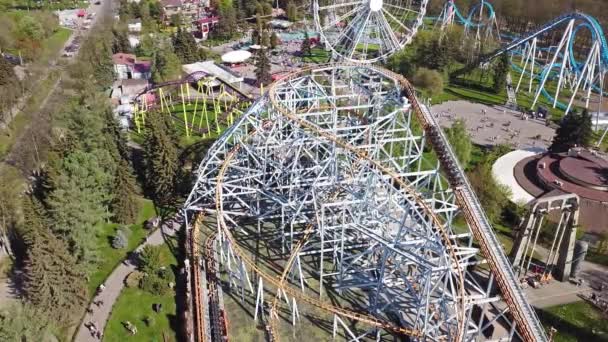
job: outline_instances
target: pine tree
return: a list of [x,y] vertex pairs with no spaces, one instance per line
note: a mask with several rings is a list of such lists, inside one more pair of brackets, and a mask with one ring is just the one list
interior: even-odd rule
[[47,317],[54,317],[58,322],[65,323],[73,322],[77,313],[83,308],[87,300],[87,294],[85,276],[79,270],[76,259],[70,255],[66,244],[52,234],[43,218],[43,210],[39,204],[28,198],[24,201],[23,208],[25,221],[20,230],[27,247],[25,266],[25,274],[24,289],[27,301],[45,313]]
[[180,27],[178,29],[172,40],[175,54],[178,56],[182,63],[195,63],[198,59],[198,48],[193,36],[188,32]]
[[260,42],[263,47],[270,48],[271,46],[271,42],[270,37],[268,33],[268,31],[264,30],[261,35],[261,42]]
[[549,148],[550,151],[555,153],[566,152],[571,148],[576,146],[583,147],[587,147],[591,145],[593,136],[591,117],[586,109],[580,116],[574,111],[563,117],[553,139],[552,145]]
[[264,84],[266,85],[272,83],[272,78],[270,72],[270,62],[267,55],[267,51],[264,47],[258,51],[257,55],[256,68],[255,72],[258,84]]
[[112,29],[113,38],[112,45],[112,53],[131,53],[132,49],[128,38],[126,30]]
[[287,4],[287,10],[286,8],[287,16],[288,20],[294,22],[298,20],[297,8],[293,1],[289,0]]
[[237,29],[237,16],[235,8],[233,6],[232,1],[228,0],[222,0],[219,5],[218,10],[218,15],[220,19],[218,23],[212,32],[213,36],[218,38],[227,40],[232,38],[235,34]]
[[137,194],[137,189],[134,178],[131,172],[129,164],[125,160],[121,160],[114,179],[114,198],[111,204],[111,210],[114,214],[115,222],[125,224],[135,223],[139,209],[139,204]]
[[270,46],[273,50],[274,49],[280,44],[280,40],[276,32],[273,32],[271,36],[270,37]]
[[64,240],[69,246],[73,256],[82,264],[93,264],[97,262],[99,257],[97,253],[99,246],[92,237],[99,233],[100,223],[109,218],[109,214],[107,209],[112,198],[111,190],[112,188],[113,174],[104,169],[105,164],[112,163],[113,160],[108,151],[98,150],[93,153],[77,150],[58,162],[56,178],[52,179],[53,190],[46,201],[49,208],[53,232]]
[[152,112],[147,119],[145,141],[144,155],[145,159],[145,175],[147,187],[156,203],[163,205],[169,204],[175,193],[179,165],[176,145],[169,128],[165,121],[158,112]]
[[311,43],[310,38],[307,31],[305,31],[304,39],[301,45],[301,54],[304,56],[311,56],[312,54]]
[[503,91],[506,87],[507,83],[507,77],[509,72],[510,66],[509,54],[503,54],[499,59],[494,68],[493,83],[493,89],[495,93],[499,93]]

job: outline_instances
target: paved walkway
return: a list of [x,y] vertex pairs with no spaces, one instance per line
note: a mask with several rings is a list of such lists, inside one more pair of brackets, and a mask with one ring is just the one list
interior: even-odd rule
[[[124,286],[124,281],[128,274],[136,269],[136,265],[131,260],[126,263],[122,263],[116,267],[106,280],[104,284],[105,288],[101,293],[95,296],[89,307],[93,314],[87,313],[82,321],[75,339],[76,342],[81,342],[98,341],[98,339],[93,337],[88,328],[83,325],[89,322],[94,322],[100,331],[104,331],[106,323],[111,313],[112,307],[120,294]],[[162,234],[171,236],[175,234],[177,227],[169,228],[173,221],[168,220],[162,225],[161,229],[158,229],[147,238],[134,252],[137,252],[147,245],[161,245],[165,242]],[[92,302],[103,301],[103,305],[97,306]]]

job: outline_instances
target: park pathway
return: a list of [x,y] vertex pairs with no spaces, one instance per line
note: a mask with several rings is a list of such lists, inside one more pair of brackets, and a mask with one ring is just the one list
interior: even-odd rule
[[[79,327],[74,341],[79,342],[100,341],[92,336],[85,324],[89,322],[94,322],[99,330],[103,332],[113,306],[125,285],[124,281],[128,274],[137,269],[137,264],[133,260],[125,259],[126,261],[117,266],[104,283],[105,289],[94,297],[89,306],[90,312],[85,315]],[[144,246],[149,245],[155,246],[165,244],[164,235],[173,236],[176,232],[179,226],[175,223],[176,219],[172,218],[163,222],[160,228],[147,237],[146,241],[137,247],[134,254],[141,250]],[[103,304],[97,306],[92,302],[103,301]]]

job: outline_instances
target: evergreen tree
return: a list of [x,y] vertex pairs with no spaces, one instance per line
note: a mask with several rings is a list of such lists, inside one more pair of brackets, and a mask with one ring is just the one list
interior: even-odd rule
[[258,84],[262,84],[266,85],[272,83],[272,78],[270,72],[270,62],[267,55],[267,51],[264,47],[257,52],[256,68],[255,72]]
[[307,31],[305,31],[304,38],[304,39],[301,45],[301,54],[304,56],[308,56],[312,55],[311,43],[310,38]]
[[17,303],[0,311],[0,341],[22,341],[26,342],[35,341],[45,341],[48,335],[50,328],[50,319],[43,313],[28,303]]
[[28,197],[24,202],[23,208],[25,221],[22,227],[22,235],[27,247],[27,255],[25,263],[25,276],[24,287],[27,301],[43,312],[48,317],[52,317],[62,323],[70,323],[77,318],[75,314],[81,311],[87,300],[87,294],[85,276],[80,272],[75,258],[71,256],[65,243],[53,235],[47,226],[43,218],[43,209]]
[[552,145],[549,148],[550,151],[556,153],[565,152],[574,146],[587,147],[591,145],[593,136],[591,117],[586,109],[580,116],[575,111],[563,117],[553,139]]
[[131,172],[129,164],[125,160],[121,160],[116,172],[116,175],[114,179],[114,198],[111,204],[111,209],[115,218],[114,222],[125,224],[135,223],[139,209],[139,205],[136,186],[134,178]]
[[96,263],[98,259],[97,251],[98,245],[92,237],[99,233],[100,223],[109,218],[108,207],[112,199],[111,190],[112,174],[103,168],[103,164],[113,162],[110,154],[106,151],[105,156],[100,149],[94,153],[90,153],[77,150],[61,160],[58,166],[57,176],[52,180],[53,190],[47,200],[52,221],[52,230],[68,244],[72,253],[77,259],[79,263],[86,264]]
[[263,47],[270,48],[271,46],[271,42],[270,37],[268,31],[264,30],[261,35],[261,42],[260,42]]
[[180,62],[179,57],[172,52],[165,49],[158,50],[154,53],[152,69],[152,78],[155,83],[158,83],[175,79],[180,76],[181,70],[181,66]]
[[237,28],[237,16],[235,8],[234,8],[231,0],[222,0],[219,5],[218,10],[218,15],[221,19],[220,20],[212,32],[213,36],[218,38],[227,40],[233,38],[236,32]]
[[151,112],[146,123],[147,127],[146,129],[144,155],[145,157],[145,175],[147,187],[156,203],[163,205],[169,204],[175,193],[179,165],[176,144],[172,138],[171,129],[166,123],[159,112]]
[[294,2],[290,0],[287,4],[287,10],[286,8],[287,16],[288,20],[294,22],[298,20],[297,8]]
[[126,30],[120,30],[115,28],[111,30],[113,35],[112,48],[112,53],[131,53],[132,49],[130,44]]
[[183,64],[192,63],[198,61],[198,48],[193,36],[188,32],[180,27],[178,27],[177,33],[173,36],[172,40],[174,51],[175,53]]
[[510,64],[509,55],[505,53],[501,55],[499,59],[496,63],[494,68],[493,83],[493,89],[495,93],[499,93],[503,91],[506,87],[507,83],[507,78],[510,68]]
[[280,40],[276,32],[272,32],[272,34],[270,37],[270,46],[273,50],[274,49],[280,44]]

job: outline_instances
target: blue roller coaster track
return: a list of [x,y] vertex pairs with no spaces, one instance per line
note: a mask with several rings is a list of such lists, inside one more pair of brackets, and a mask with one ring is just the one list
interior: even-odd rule
[[[572,12],[560,16],[546,23],[540,27],[526,33],[520,36],[505,34],[500,35],[503,40],[511,40],[509,42],[493,52],[480,57],[475,63],[453,73],[452,77],[465,73],[481,65],[489,62],[504,53],[517,54],[516,48],[520,47],[536,38],[556,29],[572,20],[578,21],[572,32],[572,37],[567,48],[569,51],[569,56],[568,60],[576,73],[582,73],[583,66],[575,57],[575,53],[576,36],[580,30],[586,29],[590,32],[592,41],[599,41],[600,45],[600,52],[601,68],[603,72],[608,72],[608,43],[602,27],[596,18],[587,14],[579,12]],[[484,23],[472,21],[474,14],[479,10],[480,6],[484,6],[488,10],[488,14],[491,18],[496,15],[493,6],[488,1],[482,1],[476,4],[470,9],[469,14],[465,17],[452,0],[448,0],[444,12],[453,11],[459,23],[466,27],[473,28],[478,27]],[[536,79],[542,79],[547,73],[551,74],[554,70],[561,68],[562,63],[555,63],[552,65],[538,66],[543,69],[541,73],[535,76]],[[555,99],[544,88],[540,92],[552,103]],[[567,106],[557,100],[556,104],[558,108],[565,110]],[[521,73],[523,69],[513,63],[513,69]],[[595,84],[592,89],[597,93],[603,91]],[[539,51],[550,51],[556,47],[550,47],[548,48],[539,48]]]

